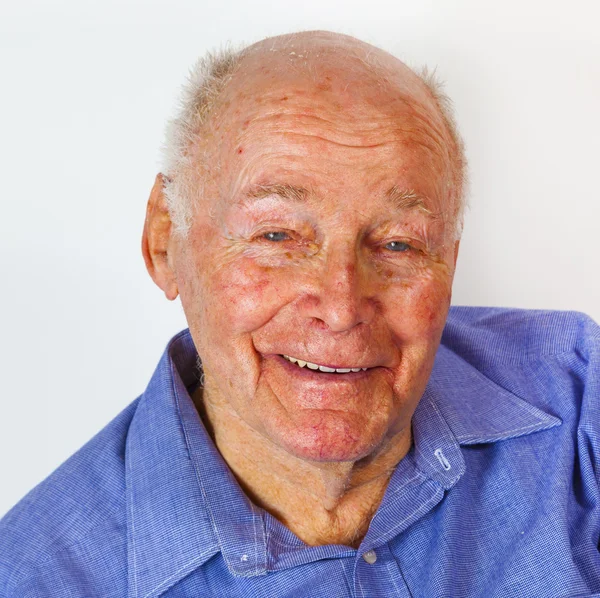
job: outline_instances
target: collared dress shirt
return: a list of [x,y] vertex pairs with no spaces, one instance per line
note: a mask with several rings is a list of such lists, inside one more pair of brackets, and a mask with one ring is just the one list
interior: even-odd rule
[[428,385],[413,417],[413,447],[395,469],[382,502],[358,550],[344,545],[307,546],[272,516],[246,498],[204,428],[189,394],[198,385],[197,355],[188,330],[177,335],[168,346],[145,392],[81,449],[23,499],[0,521],[0,594],[3,598],[218,597],[271,598],[482,597],[547,598],[600,596],[600,330],[588,317],[577,313],[453,307]]

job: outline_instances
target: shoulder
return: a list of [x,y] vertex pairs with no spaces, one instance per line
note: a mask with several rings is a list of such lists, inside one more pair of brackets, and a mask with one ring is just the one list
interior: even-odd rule
[[103,539],[106,551],[110,543],[120,542],[120,536],[125,534],[125,449],[128,430],[139,400],[135,400],[103,429],[48,477],[31,491],[0,520],[0,595],[6,595],[27,581],[28,577],[45,566],[52,567],[63,561],[76,566],[72,559],[89,551],[92,544],[95,551],[101,548]]
[[521,363],[569,353],[579,354],[582,359],[596,358],[600,349],[600,327],[588,316],[580,312],[481,307],[453,306],[450,311],[441,343],[459,354],[468,361],[472,360],[480,362],[484,365],[490,363]]
[[441,344],[497,385],[563,421],[563,429],[598,429],[597,416],[600,392],[600,328],[589,316],[578,312],[472,307],[451,307]]

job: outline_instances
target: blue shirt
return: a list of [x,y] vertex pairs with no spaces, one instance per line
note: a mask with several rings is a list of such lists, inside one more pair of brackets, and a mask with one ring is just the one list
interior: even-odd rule
[[144,393],[9,512],[0,523],[0,596],[14,598],[83,597],[246,597],[251,598],[426,597],[549,597],[600,596],[600,451],[600,330],[582,314],[464,307],[451,310],[430,380],[413,418],[414,447],[397,466],[381,504],[358,550],[343,545],[307,546],[269,514],[253,505],[241,490],[205,430],[189,395],[198,383],[195,349],[188,331],[181,332],[170,343]]

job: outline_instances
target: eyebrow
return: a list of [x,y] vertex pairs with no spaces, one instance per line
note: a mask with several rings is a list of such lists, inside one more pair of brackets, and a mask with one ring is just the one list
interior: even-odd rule
[[245,194],[244,201],[261,199],[270,196],[277,196],[281,198],[295,202],[301,203],[306,201],[309,195],[309,191],[303,187],[299,187],[288,184],[264,184],[252,186],[249,191]]
[[[242,203],[250,202],[271,196],[277,196],[283,199],[298,203],[302,203],[306,202],[310,195],[309,189],[288,184],[277,183],[275,184],[265,184],[253,185],[243,196]],[[417,210],[423,212],[428,217],[432,219],[436,219],[438,215],[431,211],[427,206],[427,200],[412,189],[403,189],[395,185],[390,188],[386,194],[386,199],[392,203],[397,210]]]
[[438,216],[428,208],[426,199],[411,189],[402,189],[397,186],[392,186],[386,194],[386,198],[393,204],[396,209],[401,210],[418,210],[424,213],[430,218],[434,219]]

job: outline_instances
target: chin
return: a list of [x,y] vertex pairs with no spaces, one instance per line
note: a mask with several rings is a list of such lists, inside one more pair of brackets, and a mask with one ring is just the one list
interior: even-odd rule
[[304,460],[319,462],[352,462],[357,461],[371,454],[381,443],[385,435],[385,430],[373,429],[372,425],[352,421],[348,414],[332,413],[314,413],[297,423],[292,429],[282,430],[270,430],[270,434],[272,440],[290,454]]

